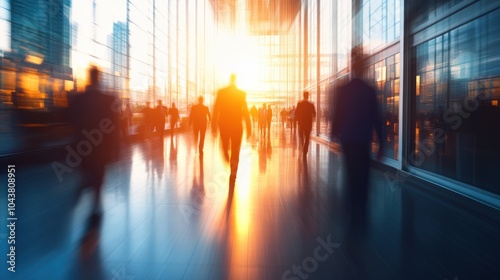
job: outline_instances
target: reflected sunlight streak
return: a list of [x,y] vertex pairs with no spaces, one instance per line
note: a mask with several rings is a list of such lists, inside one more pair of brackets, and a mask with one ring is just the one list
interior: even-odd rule
[[[242,153],[242,155],[246,155],[248,158],[241,157],[239,167],[238,173],[239,173],[237,186],[235,187],[236,201],[235,205],[236,217],[237,240],[246,240],[248,237],[248,233],[250,221],[250,215],[249,217],[250,208],[251,190],[250,186],[252,162],[250,154]],[[242,151],[246,150],[245,145],[242,145]]]

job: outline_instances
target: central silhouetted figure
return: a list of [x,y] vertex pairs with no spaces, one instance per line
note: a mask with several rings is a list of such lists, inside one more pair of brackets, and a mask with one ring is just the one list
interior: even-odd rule
[[216,133],[218,127],[220,135],[223,156],[225,160],[229,162],[231,171],[229,183],[230,187],[234,187],[238,167],[240,150],[243,132],[243,122],[244,120],[247,132],[247,138],[251,137],[251,124],[246,99],[246,93],[236,87],[236,75],[232,74],[230,78],[230,85],[219,90],[217,94],[214,106],[212,122],[212,133]]
[[95,219],[101,215],[101,191],[105,173],[105,168],[110,162],[118,158],[119,121],[117,103],[115,98],[109,95],[103,94],[100,89],[100,70],[96,67],[91,67],[89,71],[89,76],[90,84],[87,88],[85,93],[77,96],[70,105],[71,112],[76,131],[77,150],[82,152],[83,184],[81,188],[92,187],[94,191],[94,197],[93,212],[90,219]]
[[298,103],[295,112],[295,118],[298,123],[298,128],[300,144],[300,148],[302,149],[303,159],[305,159],[307,155],[309,146],[310,139],[310,135],[312,130],[312,126],[315,116],[316,118],[316,113],[314,105],[308,101],[309,97],[309,92],[305,91],[303,94],[303,100]]
[[332,126],[332,137],[338,137],[342,146],[347,170],[347,180],[351,211],[351,229],[356,234],[363,233],[366,224],[369,176],[370,156],[371,146],[374,127],[377,134],[379,143],[378,158],[382,155],[383,148],[382,123],[377,100],[375,89],[362,79],[363,71],[365,67],[366,60],[360,47],[355,47],[351,53],[352,78],[348,83],[340,88],[337,97]]
[[204,99],[203,96],[198,96],[198,104],[192,106],[190,113],[189,120],[189,125],[192,125],[196,143],[199,139],[199,143],[198,147],[199,151],[199,156],[202,157],[203,155],[204,142],[207,124],[210,120],[210,115],[208,107],[203,104]]

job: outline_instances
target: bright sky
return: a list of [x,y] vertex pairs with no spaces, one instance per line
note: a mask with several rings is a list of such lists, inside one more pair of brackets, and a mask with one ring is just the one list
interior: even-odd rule
[[9,50],[10,48],[10,29],[9,18],[10,20],[9,6],[8,2],[5,0],[0,0],[0,50]]
[[[98,65],[108,73],[111,69],[111,63],[110,36],[113,32],[113,22],[126,22],[126,8],[127,0],[78,0],[72,2],[70,19],[75,38],[72,45],[71,66],[79,85],[83,86],[86,79],[88,66],[92,64]],[[216,51],[214,59],[217,69],[217,76],[222,84],[227,84],[230,74],[235,72],[238,76],[237,85],[248,92],[262,90],[263,83],[259,82],[259,78],[266,76],[267,67],[262,68],[259,51],[263,51],[254,36],[246,36],[246,29],[245,8],[240,6],[235,29],[232,33],[226,32],[222,29],[218,30],[218,35],[214,42],[207,42],[207,45],[215,46]],[[141,5],[141,1],[131,1],[131,58],[131,76],[130,85],[132,90],[145,91],[152,83],[151,59],[152,55],[152,42],[150,30],[151,20],[151,3]],[[9,22],[10,8],[7,0],[0,0],[0,49],[8,50],[10,46]],[[164,76],[167,75],[164,63],[157,63],[157,85],[160,89],[165,86]],[[95,26],[93,5],[96,1],[95,16]],[[181,10],[186,3],[179,2]],[[157,45],[157,50],[166,51]],[[243,5],[245,1],[240,1],[238,5]],[[178,50],[182,56],[184,50]],[[162,41],[157,44],[165,43],[163,38]],[[187,6],[194,9],[194,5]],[[166,12],[157,11],[161,14]],[[206,55],[211,56],[208,52]]]

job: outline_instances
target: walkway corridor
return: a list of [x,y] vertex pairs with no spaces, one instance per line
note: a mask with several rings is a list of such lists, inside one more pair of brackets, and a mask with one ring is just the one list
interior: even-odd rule
[[[207,132],[204,157],[200,159],[190,133],[178,133],[172,141],[168,135],[162,140],[140,141],[123,147],[121,160],[109,168],[105,182],[103,201],[104,213],[100,227],[86,228],[92,197],[90,191],[86,191],[78,198],[75,193],[80,179],[78,172],[66,173],[60,183],[49,163],[42,165],[16,164],[17,185],[16,273],[8,272],[4,261],[0,279],[103,279],[107,280],[172,279],[212,279],[259,280],[294,279],[500,279],[500,227],[498,212],[465,200],[448,198],[404,177],[395,184],[389,171],[372,169],[368,232],[354,239],[346,234],[347,214],[344,207],[343,166],[341,154],[312,141],[306,161],[299,156],[297,141],[290,130],[273,127],[274,131],[269,139],[261,140],[256,136],[243,144],[234,194],[228,191],[229,168],[220,157],[217,140]],[[4,225],[0,230],[3,241],[7,236],[7,229]],[[5,258],[8,246],[4,241],[0,246]],[[0,218],[6,222],[6,207],[0,213]],[[7,177],[2,173],[0,180],[5,183]]]

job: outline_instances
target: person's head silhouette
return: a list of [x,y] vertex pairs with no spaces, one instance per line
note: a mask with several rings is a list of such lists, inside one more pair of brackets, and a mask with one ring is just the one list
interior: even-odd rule
[[237,77],[235,73],[232,73],[230,76],[230,85],[235,86],[236,86],[236,81]]
[[89,74],[89,87],[94,89],[99,87],[100,79],[100,71],[98,67],[94,65],[89,68],[88,76]]
[[366,63],[366,59],[363,50],[362,46],[355,46],[351,51],[351,66],[352,74],[356,77],[362,77],[365,67]]
[[309,92],[308,91],[304,91],[303,94],[304,101],[305,99],[307,101],[309,98]]

